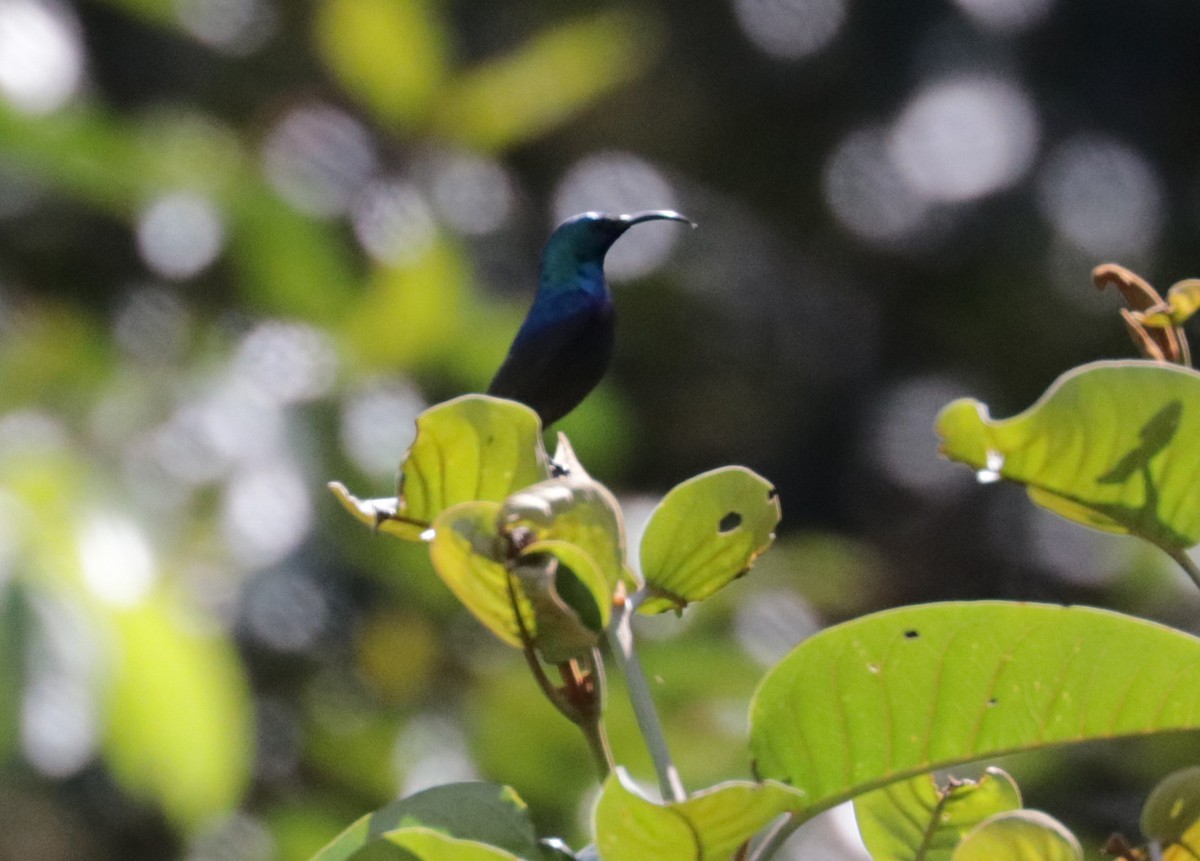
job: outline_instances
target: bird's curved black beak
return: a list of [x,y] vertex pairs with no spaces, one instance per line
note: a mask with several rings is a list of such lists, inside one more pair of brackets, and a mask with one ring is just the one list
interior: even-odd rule
[[657,220],[672,220],[685,223],[694,228],[698,226],[692,220],[673,210],[648,210],[630,214],[621,214],[617,219],[629,226],[648,221]]

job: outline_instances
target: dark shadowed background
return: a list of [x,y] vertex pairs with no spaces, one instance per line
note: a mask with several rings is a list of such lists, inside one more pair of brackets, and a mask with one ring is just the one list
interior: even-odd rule
[[[931,423],[942,404],[970,393],[1003,417],[1024,408],[1072,364],[1132,354],[1109,296],[1090,287],[1090,268],[1111,259],[1165,287],[1200,270],[1200,7],[1189,0],[747,0],[615,2],[396,0],[0,0],[0,859],[302,861],[362,812],[435,782],[482,777],[515,785],[546,832],[583,844],[593,775],[582,738],[541,701],[519,655],[491,640],[439,584],[420,549],[365,532],[323,488],[337,478],[365,497],[386,495],[421,408],[486,386],[531,298],[540,245],[558,220],[580,211],[676,207],[700,226],[641,225],[608,258],[619,318],[616,362],[607,382],[563,425],[588,469],[622,497],[634,536],[658,495],[696,471],[743,462],[778,484],[785,514],[776,548],[746,578],[706,605],[646,625],[646,659],[688,787],[747,775],[746,702],[764,668],[821,625],[905,602],[993,597],[1098,603],[1195,629],[1200,606],[1187,581],[1141,544],[1087,532],[1034,509],[1017,488],[978,485],[968,471],[939,461]],[[1196,759],[1194,739],[1027,757],[1013,764],[1028,798],[1080,829],[1093,848],[1114,828],[1134,835],[1141,795],[1166,768]],[[808,831],[806,857],[856,858],[838,814]],[[611,723],[618,758],[646,777],[648,765],[618,691]]]

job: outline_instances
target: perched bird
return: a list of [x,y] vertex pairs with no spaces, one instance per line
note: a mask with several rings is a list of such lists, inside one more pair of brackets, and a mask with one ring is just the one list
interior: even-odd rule
[[554,229],[542,253],[537,291],[531,307],[487,393],[523,402],[537,412],[547,427],[574,409],[599,382],[610,364],[614,341],[614,313],[612,295],[604,277],[603,264],[607,251],[632,225],[655,220],[672,220],[692,224],[690,220],[671,210],[655,210],[615,216],[592,211],[571,217]]

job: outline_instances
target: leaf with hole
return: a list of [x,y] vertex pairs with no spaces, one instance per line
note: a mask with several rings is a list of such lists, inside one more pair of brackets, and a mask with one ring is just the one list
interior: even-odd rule
[[951,861],[1083,861],[1083,851],[1074,835],[1053,818],[1039,811],[1021,810],[999,814],[983,822],[967,835],[951,857]]
[[688,604],[708,597],[747,571],[757,557],[770,547],[781,515],[778,499],[772,484],[747,468],[730,466],[713,470],[684,482],[672,489],[654,510],[645,529],[640,548],[641,565],[647,596],[638,609],[646,614],[683,609]]
[[1200,728],[1200,639],[1155,623],[1098,609],[1004,602],[953,602],[901,608],[873,614],[824,630],[800,644],[762,679],[751,703],[750,743],[758,777],[787,782],[805,795],[812,814],[893,781],[971,761],[1061,744]]
[[996,814],[1021,808],[1021,797],[1015,782],[1003,771],[992,768],[978,781],[951,781],[947,786],[939,786],[933,775],[925,774],[889,785],[856,798],[854,807],[861,836],[874,861],[950,861],[952,853],[964,836],[982,821]]
[[759,784],[743,781],[725,783],[697,793],[682,802],[658,804],[647,799],[634,789],[623,769],[616,769],[606,780],[593,815],[594,830],[600,855],[605,861],[643,861],[652,857],[656,861],[729,861],[740,846],[776,817],[797,807],[802,800],[792,789],[773,782]]
[[1065,374],[1027,411],[1007,420],[991,420],[984,404],[967,398],[955,401],[942,410],[936,422],[943,454],[981,471],[981,476],[1007,479],[1026,485],[1031,500],[1069,519],[1101,530],[1139,535],[1175,555],[1200,541],[1200,484],[1195,481],[1200,466],[1200,375],[1196,371],[1176,365],[1139,361],[1090,363]]
[[548,478],[549,464],[541,439],[541,424],[534,411],[517,402],[481,395],[466,395],[430,408],[417,417],[417,437],[402,462],[397,499],[358,500],[337,483],[329,485],[344,507],[366,525],[408,540],[419,540],[440,513],[462,502],[482,501],[499,503],[515,491]]

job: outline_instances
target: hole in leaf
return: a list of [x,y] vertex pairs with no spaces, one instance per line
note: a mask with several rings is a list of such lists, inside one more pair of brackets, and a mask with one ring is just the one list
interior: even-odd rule
[[919,632],[915,629],[911,629],[904,632],[904,637],[907,639],[915,639],[919,637]]
[[990,708],[996,706],[998,702],[997,698],[994,697],[989,699],[987,703],[987,707]]
[[718,524],[718,529],[719,533],[724,534],[728,533],[738,528],[742,522],[742,516],[737,512],[731,511],[722,517]]

